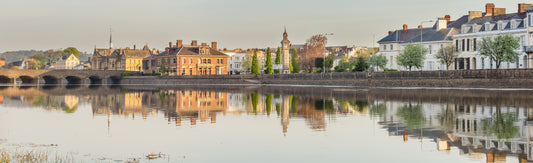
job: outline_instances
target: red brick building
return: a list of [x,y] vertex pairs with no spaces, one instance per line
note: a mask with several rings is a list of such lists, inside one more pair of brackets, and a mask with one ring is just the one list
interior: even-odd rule
[[143,69],[144,73],[152,73],[160,72],[162,65],[167,70],[162,75],[224,75],[228,74],[228,58],[229,56],[217,50],[217,42],[212,42],[211,47],[205,43],[198,45],[196,40],[193,40],[190,45],[183,45],[181,40],[177,40],[176,45],[173,46],[171,41],[165,51],[159,54],[150,56],[144,59],[143,60]]
[[0,58],[0,68],[5,66],[6,64],[6,62],[4,58]]

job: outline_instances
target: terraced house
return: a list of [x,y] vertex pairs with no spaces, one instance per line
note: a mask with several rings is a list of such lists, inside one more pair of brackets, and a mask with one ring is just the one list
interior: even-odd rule
[[[196,40],[193,40],[190,45],[184,45],[181,40],[177,40],[176,45],[173,45],[171,41],[165,51],[156,55],[151,55],[143,60],[143,73],[155,73],[160,72],[164,75],[180,76],[185,75],[224,75],[228,74],[228,58],[229,56],[217,50],[217,42],[212,42],[210,47],[206,42],[199,45]],[[165,69],[163,72],[161,68]]]

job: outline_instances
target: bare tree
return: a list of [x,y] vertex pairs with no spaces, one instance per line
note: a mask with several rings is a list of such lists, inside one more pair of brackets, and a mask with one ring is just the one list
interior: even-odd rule
[[438,53],[435,57],[440,60],[440,62],[446,65],[446,70],[450,70],[449,69],[453,64],[455,60],[458,56],[458,54],[456,54],[455,47],[453,46],[448,46],[441,48],[438,52]]
[[315,68],[315,58],[319,57],[323,57],[326,52],[325,47],[327,43],[327,38],[325,35],[319,34],[320,35],[315,35],[308,39],[304,48],[302,54],[300,58],[300,65],[301,69],[309,73],[313,71],[314,66]]

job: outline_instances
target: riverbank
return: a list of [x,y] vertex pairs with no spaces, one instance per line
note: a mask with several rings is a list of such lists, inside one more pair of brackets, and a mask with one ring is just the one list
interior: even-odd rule
[[294,74],[255,75],[223,75],[201,76],[127,76],[122,78],[121,84],[126,85],[132,84],[141,85],[170,85],[189,84],[193,85],[212,84],[258,84],[267,85],[271,84],[292,85],[346,86],[353,87],[379,88],[400,87],[429,87],[458,88],[533,88],[533,69],[507,69],[505,70],[463,70],[441,71],[415,71],[411,72],[407,71],[393,72],[375,72],[371,73],[365,72],[337,73]]

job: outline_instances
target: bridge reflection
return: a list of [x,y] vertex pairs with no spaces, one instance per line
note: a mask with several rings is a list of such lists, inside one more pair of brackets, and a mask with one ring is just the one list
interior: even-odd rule
[[[115,84],[120,83],[122,71],[100,70],[2,70],[0,73],[0,84],[5,85],[35,84],[39,85],[44,84],[59,84],[63,85],[74,84],[83,84],[87,85],[94,84]],[[136,72],[131,72],[134,74]]]

